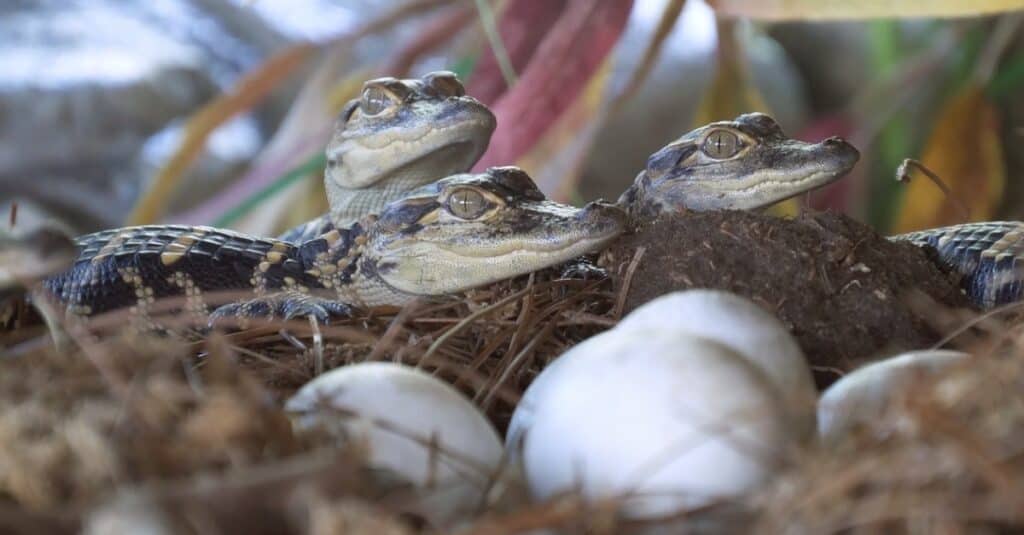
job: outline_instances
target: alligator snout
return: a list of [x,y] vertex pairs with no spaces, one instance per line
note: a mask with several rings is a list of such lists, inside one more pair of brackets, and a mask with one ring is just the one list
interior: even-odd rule
[[859,159],[860,155],[858,150],[851,144],[841,137],[833,136],[822,141],[820,145],[826,152],[828,158],[834,159],[840,168],[844,170],[849,170]]

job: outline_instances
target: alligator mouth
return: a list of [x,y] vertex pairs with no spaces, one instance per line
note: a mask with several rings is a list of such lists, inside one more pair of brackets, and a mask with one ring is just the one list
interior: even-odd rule
[[830,183],[846,173],[842,171],[827,170],[814,172],[790,179],[764,182],[741,191],[752,194],[758,191],[764,192],[762,199],[751,199],[755,201],[749,208],[753,209],[760,208],[798,196]]
[[584,237],[562,241],[531,240],[510,241],[499,248],[495,247],[486,250],[470,251],[461,251],[450,245],[439,246],[438,248],[459,257],[468,259],[479,258],[485,258],[499,260],[526,254],[534,254],[538,261],[543,262],[544,258],[550,258],[552,263],[556,263],[584,253],[605,243],[618,236],[621,232],[616,229],[609,229],[601,233],[590,232]]
[[625,226],[611,223],[597,227],[588,226],[584,234],[576,224],[564,229],[566,237],[557,239],[535,234],[518,239],[505,239],[483,246],[478,240],[470,240],[464,244],[422,242],[407,249],[384,253],[378,263],[392,268],[380,272],[381,278],[390,286],[403,292],[418,295],[438,295],[461,291],[546,268],[601,248],[619,235]]

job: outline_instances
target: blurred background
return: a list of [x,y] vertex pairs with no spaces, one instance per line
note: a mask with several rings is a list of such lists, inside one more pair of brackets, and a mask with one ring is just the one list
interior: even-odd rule
[[[1024,189],[1018,179],[1024,167],[1024,42],[1022,0],[887,2],[868,1],[638,0],[4,0],[0,8],[0,210],[6,215],[16,203],[18,228],[56,221],[76,234],[127,224],[170,222],[224,226],[267,236],[326,211],[322,185],[323,149],[336,113],[367,79],[384,75],[408,77],[443,68],[457,72],[470,93],[494,109],[500,125],[480,166],[514,164],[524,167],[553,199],[579,203],[599,197],[614,199],[630,184],[651,153],[697,125],[755,110],[773,114],[790,136],[811,140],[841,134],[861,149],[863,157],[852,175],[827,188],[772,209],[790,215],[808,207],[846,212],[887,234],[987,218],[1024,218]],[[944,181],[949,193],[919,175],[908,184],[895,181],[895,169],[904,158],[919,158]]]

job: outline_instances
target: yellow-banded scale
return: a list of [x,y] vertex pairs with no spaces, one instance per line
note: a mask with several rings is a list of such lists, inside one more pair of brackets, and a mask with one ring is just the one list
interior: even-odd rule
[[228,230],[200,226],[153,225],[119,228],[82,236],[75,240],[81,251],[72,268],[64,273],[46,280],[45,287],[74,311],[88,315],[123,307],[144,306],[162,297],[184,295],[193,301],[188,307],[200,309],[204,292],[248,289],[258,296],[269,290],[288,287],[304,288],[321,286],[321,273],[311,267],[325,255],[340,248],[346,253],[351,247],[350,233],[359,231],[359,226],[343,231],[330,230],[325,236],[298,245],[279,240],[257,238]]
[[983,308],[990,308],[1020,300],[1024,291],[1024,265],[1021,261],[1024,254],[1024,221],[994,221],[962,224],[926,230],[895,236],[891,239],[910,241],[920,246],[931,246],[937,251],[940,261],[963,275],[961,286],[973,303]]

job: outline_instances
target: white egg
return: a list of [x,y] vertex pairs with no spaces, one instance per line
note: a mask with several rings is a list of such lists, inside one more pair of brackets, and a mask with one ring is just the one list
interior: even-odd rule
[[826,389],[818,402],[818,426],[822,438],[829,441],[840,439],[855,427],[872,424],[885,414],[895,395],[915,378],[939,373],[969,358],[970,354],[952,350],[919,350],[905,353],[866,365],[846,375]]
[[576,490],[589,499],[623,497],[626,512],[635,516],[659,516],[743,493],[762,483],[784,460],[797,440],[788,425],[789,417],[771,381],[745,358],[721,344],[684,333],[655,329],[614,329],[578,344],[544,370],[529,388],[517,408],[509,430],[508,443],[521,465],[532,494],[541,499]]
[[688,333],[716,341],[739,353],[764,372],[773,382],[793,415],[792,428],[805,440],[813,439],[815,432],[815,406],[817,390],[805,357],[796,341],[779,319],[750,300],[726,291],[707,289],[694,289],[664,295],[641,306],[622,319],[615,330],[656,328]]
[[335,369],[304,385],[286,404],[286,410],[302,414],[296,420],[299,426],[323,425],[341,431],[348,440],[366,441],[369,462],[375,466],[390,469],[419,487],[426,496],[423,513],[435,522],[442,525],[479,506],[489,485],[502,466],[503,446],[493,426],[473,404],[451,386],[417,369],[392,363],[362,363]]

